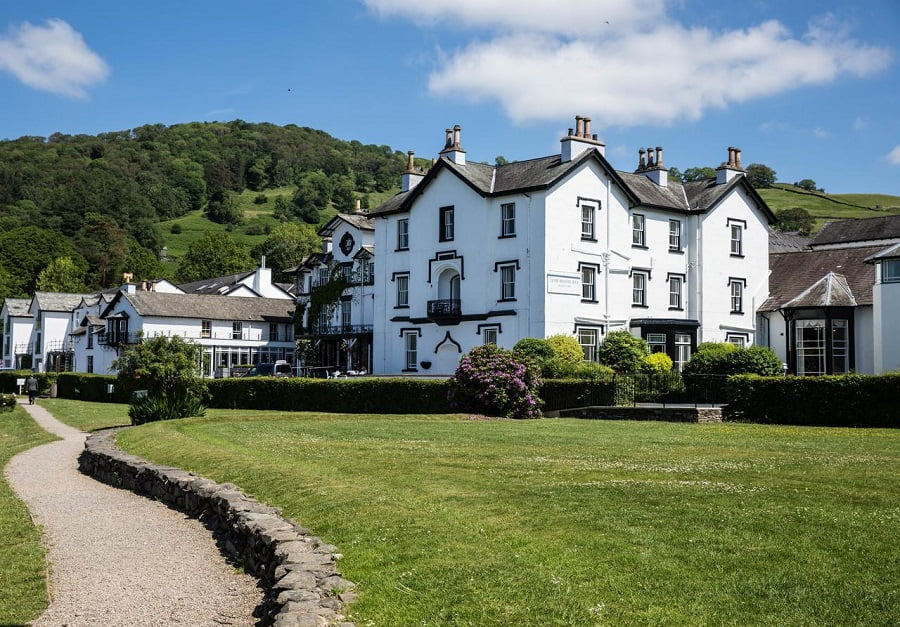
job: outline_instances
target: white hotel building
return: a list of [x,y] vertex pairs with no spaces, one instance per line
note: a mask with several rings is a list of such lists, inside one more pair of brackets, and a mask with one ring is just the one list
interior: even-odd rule
[[683,184],[668,179],[661,148],[642,150],[635,172],[616,171],[605,157],[604,146],[590,131],[590,119],[579,117],[556,155],[500,165],[467,162],[458,127],[447,130],[445,147],[427,174],[414,170],[412,152],[400,193],[369,214],[375,221],[374,373],[452,375],[461,355],[487,341],[510,349],[520,338],[567,334],[577,338],[589,360],[607,332],[623,329],[648,340],[653,351],[666,351],[680,367],[702,341],[729,341],[747,346],[756,342],[756,307],[768,297],[768,226],[775,218],[745,177],[738,149],[728,148],[728,160],[717,169],[716,179]]

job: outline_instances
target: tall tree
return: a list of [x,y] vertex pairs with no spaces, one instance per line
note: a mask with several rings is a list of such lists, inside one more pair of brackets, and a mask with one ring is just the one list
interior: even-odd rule
[[206,232],[203,237],[191,244],[179,265],[177,272],[177,279],[182,282],[187,282],[242,272],[250,269],[255,265],[245,248],[230,238],[225,232]]
[[78,293],[86,291],[84,275],[69,257],[59,257],[52,260],[49,265],[40,272],[36,281],[36,291],[53,292]]
[[137,241],[132,239],[128,244],[128,253],[124,265],[124,271],[133,275],[133,281],[139,281],[158,278],[161,276],[163,271],[162,266],[156,255],[141,246]]
[[321,241],[313,228],[308,225],[289,222],[277,225],[265,240],[252,249],[251,255],[255,261],[265,254],[268,267],[272,268],[273,276],[277,276],[285,269],[297,265],[303,258],[320,249]]
[[302,174],[298,181],[298,186],[293,197],[296,215],[308,223],[317,224],[319,217],[319,212],[327,208],[331,195],[331,182],[325,173],[320,170]]
[[56,257],[69,257],[84,276],[89,265],[64,235],[54,231],[31,226],[16,229],[0,234],[0,263],[7,271],[11,277],[11,295],[23,296],[34,292],[38,274]]
[[89,271],[87,279],[88,284],[104,288],[121,282],[123,266],[127,255],[127,237],[125,232],[113,218],[91,212],[85,215],[82,228],[76,236],[75,241],[77,247],[89,264]]
[[796,231],[803,235],[809,234],[815,225],[815,221],[811,214],[806,210],[798,207],[776,211],[775,215],[778,220],[775,226],[778,230],[789,232]]
[[764,188],[771,187],[777,180],[776,172],[771,168],[763,164],[755,163],[747,166],[747,174],[748,182],[755,188]]

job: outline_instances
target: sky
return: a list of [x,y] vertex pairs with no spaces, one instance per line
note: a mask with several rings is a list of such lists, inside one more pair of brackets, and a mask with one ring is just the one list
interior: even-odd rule
[[147,124],[238,120],[316,127],[336,137],[434,157],[443,146],[446,128],[459,124],[468,160],[493,163],[497,155],[516,161],[554,154],[576,115],[589,116],[614,168],[634,171],[640,148],[663,146],[668,167],[716,166],[727,159],[728,146],[741,147],[743,164],[765,163],[786,183],[809,178],[830,193],[900,193],[900,0],[426,0],[296,0],[292,1],[158,0],[154,2],[31,0],[3,3],[0,13],[0,139],[124,130]]

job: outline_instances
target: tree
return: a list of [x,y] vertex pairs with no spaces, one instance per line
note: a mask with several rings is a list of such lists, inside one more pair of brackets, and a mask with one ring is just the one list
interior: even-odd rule
[[668,179],[679,182],[684,182],[684,174],[676,167],[669,167],[668,170]]
[[747,166],[747,178],[752,187],[757,188],[767,188],[772,186],[777,180],[775,171],[771,168],[763,164],[755,163]]
[[287,268],[295,266],[305,257],[321,248],[321,241],[312,226],[290,222],[277,225],[266,239],[252,249],[251,256],[255,261],[266,255],[267,266],[271,268],[274,276],[278,276],[281,272]]
[[809,234],[815,225],[815,220],[804,208],[797,207],[775,211],[775,215],[778,221],[775,226],[778,230],[782,231],[791,232],[795,231],[804,235]]
[[46,268],[39,273],[35,286],[38,291],[53,292],[80,293],[86,290],[84,279],[84,274],[69,257],[58,257],[50,262]]
[[232,194],[224,190],[220,190],[211,196],[206,211],[207,218],[212,221],[221,224],[239,224],[243,218],[243,211],[239,206]]
[[124,265],[124,272],[132,274],[134,281],[139,281],[158,278],[163,274],[162,265],[156,255],[141,246],[137,241],[132,239],[128,244],[128,253]]
[[206,232],[203,237],[191,244],[179,265],[177,272],[178,281],[186,282],[241,272],[252,268],[254,264],[246,249],[232,240],[226,233],[218,232]]
[[52,260],[58,257],[69,257],[80,271],[82,275],[87,272],[87,263],[65,236],[58,232],[36,227],[23,227],[0,234],[0,265],[6,269],[11,278],[10,291],[18,296],[34,293],[38,274],[49,265]]
[[355,208],[355,201],[354,184],[351,177],[344,175],[342,176],[333,177],[331,199],[333,205],[338,211],[346,213],[352,212]]
[[626,330],[609,332],[597,350],[598,361],[609,366],[619,373],[632,373],[639,372],[643,369],[646,358],[649,352],[648,344],[644,339],[634,336]]
[[118,370],[117,380],[123,389],[133,389],[137,384],[147,389],[149,395],[132,403],[129,412],[133,425],[154,420],[173,419],[204,414],[205,409],[200,402],[206,387],[200,375],[199,366],[203,349],[198,345],[175,335],[170,338],[165,336],[156,336],[128,346],[122,355],[113,362],[113,367]]
[[496,166],[500,166],[508,164],[509,162],[504,156],[500,155],[499,155],[495,157],[495,164]]
[[818,188],[814,180],[808,179],[803,179],[798,182],[795,182],[794,185],[799,188],[811,192],[816,192]]
[[694,182],[716,177],[716,171],[711,167],[706,166],[702,167],[694,167],[686,169],[683,175],[683,182]]
[[75,243],[89,265],[89,271],[86,283],[103,288],[108,287],[121,281],[123,268],[127,253],[127,239],[125,231],[119,226],[113,218],[92,212],[85,215],[82,227],[75,239]]
[[307,223],[314,224],[318,222],[318,213],[327,208],[331,195],[331,183],[327,175],[320,170],[316,171],[303,173],[298,180],[297,187],[292,200],[294,207],[295,214]]

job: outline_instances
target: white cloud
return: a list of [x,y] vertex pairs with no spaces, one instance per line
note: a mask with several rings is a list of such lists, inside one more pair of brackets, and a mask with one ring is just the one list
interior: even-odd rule
[[377,12],[416,20],[447,21],[493,29],[494,36],[439,56],[437,70],[430,75],[429,86],[433,94],[465,98],[472,101],[498,101],[511,118],[519,122],[567,117],[578,111],[586,114],[602,125],[666,124],[685,119],[697,119],[710,109],[719,109],[810,85],[826,84],[844,75],[865,76],[885,68],[892,60],[888,49],[864,45],[849,39],[844,29],[830,17],[811,24],[803,38],[794,38],[780,22],[771,20],[747,29],[713,32],[703,28],[685,27],[666,15],[664,0],[612,1],[599,11],[594,0],[549,3],[542,0],[453,0],[432,0],[418,4],[402,0],[363,0]]
[[41,90],[77,98],[87,98],[86,88],[105,80],[109,74],[109,68],[105,61],[85,44],[83,37],[66,22],[58,19],[50,19],[45,24],[36,26],[26,22],[16,28],[11,28],[8,34],[0,37],[0,69],[9,72],[26,85]]
[[401,16],[427,25],[441,22],[470,27],[485,27],[515,32],[522,31],[555,33],[568,36],[583,35],[595,35],[600,31],[634,27],[654,23],[665,16],[665,0],[603,0],[602,9],[596,0],[566,0],[562,2],[549,2],[542,0],[430,0],[423,2],[411,2],[407,0],[363,0],[368,7],[383,16]]
[[869,122],[867,118],[861,116],[857,116],[854,120],[852,124],[853,130],[860,131],[866,129],[868,126]]
[[818,128],[813,129],[812,134],[813,132],[814,137],[821,139],[827,138],[831,134],[827,130],[820,127],[816,127]]
[[888,162],[894,165],[900,165],[900,144],[891,151],[885,156]]

